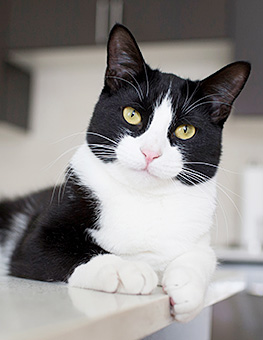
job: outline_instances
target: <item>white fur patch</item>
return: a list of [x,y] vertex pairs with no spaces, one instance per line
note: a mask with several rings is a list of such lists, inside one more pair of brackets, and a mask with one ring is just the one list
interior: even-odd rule
[[8,234],[7,239],[3,245],[0,245],[0,275],[7,275],[9,272],[9,266],[12,254],[17,244],[21,238],[28,224],[29,218],[28,216],[22,213],[17,213],[17,215],[16,213],[11,221],[10,220],[11,229]]

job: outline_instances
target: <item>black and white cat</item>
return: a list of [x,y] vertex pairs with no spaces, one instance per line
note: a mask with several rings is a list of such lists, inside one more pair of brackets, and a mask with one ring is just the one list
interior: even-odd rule
[[145,62],[134,38],[123,25],[115,25],[109,36],[105,84],[95,108],[87,133],[86,142],[78,150],[70,162],[63,185],[12,201],[6,200],[0,204],[0,258],[2,274],[45,281],[64,281],[73,286],[103,291],[133,294],[150,294],[159,282],[170,298],[177,321],[189,321],[202,309],[207,288],[216,265],[215,255],[210,246],[210,234],[216,203],[216,189],[215,178],[221,152],[222,128],[230,112],[232,104],[244,86],[250,71],[250,65],[245,62],[236,62],[225,67],[202,81],[192,81],[151,69]]

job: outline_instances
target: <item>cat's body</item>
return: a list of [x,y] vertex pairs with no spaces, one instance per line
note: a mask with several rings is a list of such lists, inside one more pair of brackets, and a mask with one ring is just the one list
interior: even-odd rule
[[124,26],[116,25],[111,32],[108,45],[108,65],[105,78],[105,86],[95,109],[87,134],[87,143],[82,145],[71,160],[63,186],[38,193],[16,201],[8,201],[0,203],[0,267],[5,274],[47,281],[65,281],[74,286],[113,292],[120,292],[132,294],[147,294],[153,291],[159,281],[171,298],[176,319],[182,321],[192,319],[202,308],[207,287],[216,264],[215,256],[210,246],[210,234],[216,202],[216,187],[215,178],[221,152],[222,127],[230,112],[232,104],[244,85],[249,73],[249,64],[242,62],[232,64],[200,82],[194,82],[152,69],[145,64],[134,38]]

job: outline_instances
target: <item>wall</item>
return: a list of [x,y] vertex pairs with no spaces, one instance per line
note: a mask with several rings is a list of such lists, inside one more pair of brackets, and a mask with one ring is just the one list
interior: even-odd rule
[[[11,56],[13,60],[33,70],[33,80],[31,110],[31,128],[29,132],[25,133],[7,125],[0,124],[0,157],[1,161],[0,194],[10,196],[20,194],[62,181],[63,177],[63,172],[76,146],[82,143],[85,137],[85,130],[102,86],[106,57],[104,48],[85,48],[85,49],[41,51],[27,53],[17,52]],[[222,159],[221,167],[228,170],[219,170],[219,206],[215,223],[215,239],[217,244],[234,243],[238,241],[239,235],[240,219],[237,211],[240,207],[240,194],[241,176],[244,165],[249,161],[258,161],[263,162],[262,148],[263,140],[261,133],[263,126],[263,120],[249,117],[243,118],[238,116],[238,112],[227,122],[224,134],[224,153]],[[232,60],[232,45],[227,41],[214,41],[198,42],[186,42],[155,44],[142,44],[141,48],[148,63],[153,67],[159,67],[164,71],[173,72],[181,76],[193,79],[203,78],[212,73]]]

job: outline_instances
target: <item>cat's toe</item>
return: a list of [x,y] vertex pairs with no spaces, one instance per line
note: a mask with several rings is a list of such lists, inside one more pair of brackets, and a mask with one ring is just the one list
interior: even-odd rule
[[101,270],[98,271],[96,279],[92,288],[92,286],[89,288],[102,291],[110,293],[114,293],[117,292],[120,285],[120,282],[118,274],[115,265],[106,265],[103,267],[99,269]]
[[163,288],[165,292],[169,295],[170,299],[171,308],[171,312],[175,319],[180,322],[187,322],[191,320],[202,310],[204,303],[204,299],[206,288],[203,281],[190,270],[184,270],[176,268],[168,273],[164,276],[163,284]]
[[101,255],[94,258],[87,263],[79,266],[75,269],[68,281],[69,285],[72,286],[114,293],[114,292],[130,294],[149,294],[156,288],[158,281],[157,276],[153,269],[146,263],[124,260],[117,256],[113,255]]
[[118,271],[120,282],[118,289],[118,292],[122,293],[133,294],[149,294],[156,288],[158,281],[157,275],[149,265],[145,263],[137,262],[131,262],[125,261]]
[[193,318],[202,310],[204,302],[204,297],[203,293],[198,286],[191,285],[182,287],[182,289],[170,290],[169,295],[171,298],[173,313],[176,320],[181,321],[183,320],[188,321]]

